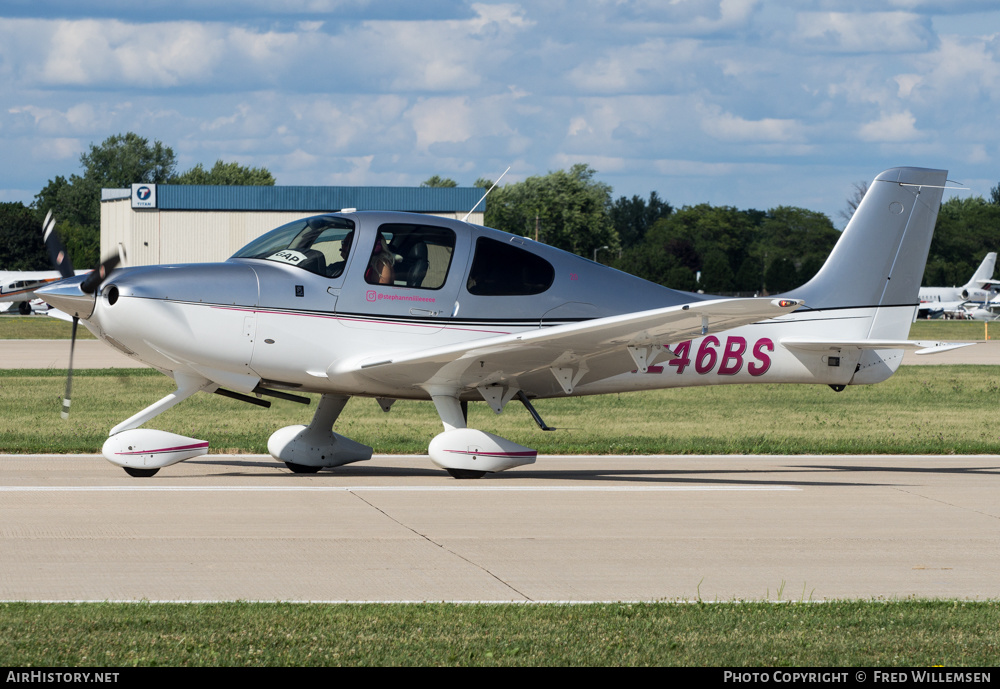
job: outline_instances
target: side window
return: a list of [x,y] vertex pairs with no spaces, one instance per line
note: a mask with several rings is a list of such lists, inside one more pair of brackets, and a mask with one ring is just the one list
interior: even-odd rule
[[400,224],[385,224],[379,227],[379,233],[371,253],[365,280],[372,284],[386,284],[431,290],[440,289],[445,284],[454,252],[455,234],[452,230],[426,225]]
[[467,289],[470,294],[480,296],[517,296],[538,294],[544,292],[552,285],[555,275],[553,267],[544,259],[530,252],[515,246],[481,236],[477,241],[474,258],[467,284]]

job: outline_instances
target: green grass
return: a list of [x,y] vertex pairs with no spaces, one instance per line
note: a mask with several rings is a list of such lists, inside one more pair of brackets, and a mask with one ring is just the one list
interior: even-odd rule
[[[838,394],[826,386],[765,384],[692,388],[537,401],[536,406],[547,423],[562,430],[541,433],[516,401],[497,417],[483,402],[470,404],[470,426],[500,435],[548,454],[800,454],[804,453],[915,454],[994,454],[1000,441],[1000,431],[995,422],[996,401],[1000,392],[1000,366],[946,365],[904,367],[886,382],[872,386],[851,386]],[[149,369],[77,371],[70,421],[58,418],[66,380],[59,370],[0,370],[0,399],[4,399],[4,414],[0,416],[0,453],[98,453],[111,427],[174,390],[172,380]],[[268,435],[282,426],[308,422],[315,408],[278,400],[269,411],[210,394],[201,393],[157,417],[149,426],[207,440],[215,453],[265,453]],[[385,415],[372,399],[352,399],[335,426],[337,431],[382,453],[424,454],[429,440],[443,430],[432,403],[400,401]]]
[[918,340],[973,341],[980,341],[986,339],[987,332],[990,339],[1000,339],[1000,323],[989,323],[977,321],[966,321],[935,319],[933,320],[918,320],[912,324],[909,334],[909,339]]
[[317,605],[229,603],[207,604],[0,604],[0,665],[9,667],[196,666],[566,666],[603,666],[868,667],[995,666],[1000,658],[1000,602],[885,602],[681,604],[676,603],[559,605],[363,604]]
[[[39,315],[29,316],[6,316],[0,316],[0,340],[7,339],[70,339],[72,330],[72,323],[60,320],[52,317]],[[82,324],[78,329],[78,339],[96,339]]]

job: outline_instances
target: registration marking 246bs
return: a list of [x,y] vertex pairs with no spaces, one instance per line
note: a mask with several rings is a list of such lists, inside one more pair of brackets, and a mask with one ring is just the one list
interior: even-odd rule
[[[720,339],[711,335],[701,339],[695,351],[692,340],[683,341],[672,348],[675,358],[665,364],[678,374],[682,374],[691,366],[697,374],[706,375],[714,371],[718,375],[737,375],[746,363],[748,374],[755,377],[764,375],[770,367],[771,359],[767,352],[774,352],[774,342],[769,338],[758,338],[750,348],[746,338],[738,336],[727,336],[724,346]],[[663,373],[666,369],[662,366],[650,366],[647,373]]]

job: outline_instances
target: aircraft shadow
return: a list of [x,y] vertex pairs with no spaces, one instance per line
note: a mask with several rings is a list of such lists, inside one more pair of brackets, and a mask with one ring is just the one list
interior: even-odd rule
[[[530,479],[538,480],[692,486],[699,485],[732,486],[784,486],[795,487],[818,486],[913,486],[910,482],[880,482],[864,480],[865,475],[877,472],[900,475],[962,474],[1000,477],[1000,466],[964,467],[937,466],[933,467],[865,466],[811,465],[790,465],[783,468],[762,470],[753,469],[731,470],[616,469],[612,466],[599,469],[514,469],[495,475],[488,474],[479,481]],[[315,474],[293,474],[274,461],[216,457],[211,459],[189,460],[188,464],[254,468],[272,468],[277,470],[276,477],[285,480],[336,478],[384,478],[388,477],[415,478],[433,477],[453,481],[443,470],[432,467],[389,467],[372,464],[355,464],[323,470]],[[244,472],[236,470],[222,475],[229,476],[247,476]],[[801,477],[803,473],[819,474],[815,479]],[[851,475],[832,481],[825,477]]]

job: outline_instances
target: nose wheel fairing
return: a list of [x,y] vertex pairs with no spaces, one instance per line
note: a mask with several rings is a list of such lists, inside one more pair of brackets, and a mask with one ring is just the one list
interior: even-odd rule
[[[163,431],[151,429],[131,429],[110,437],[102,446],[102,454],[109,461],[128,470],[156,470],[195,457],[207,454],[209,447],[208,441],[201,440]],[[144,475],[134,473],[128,472],[134,475]]]

